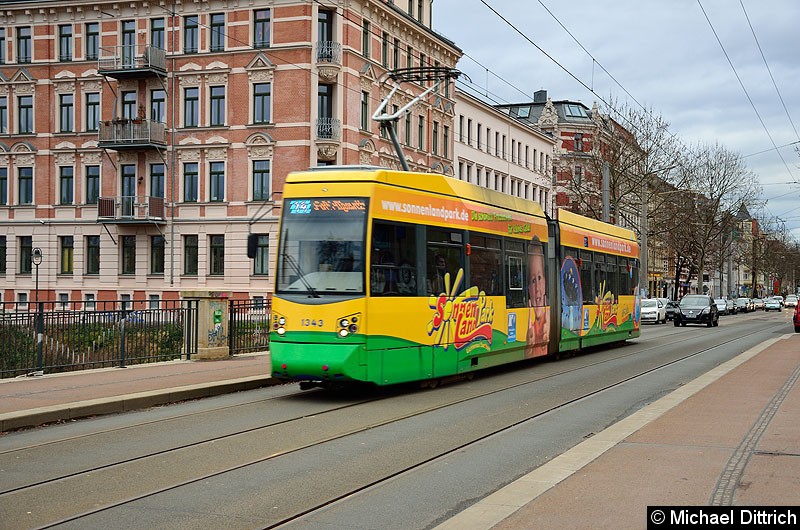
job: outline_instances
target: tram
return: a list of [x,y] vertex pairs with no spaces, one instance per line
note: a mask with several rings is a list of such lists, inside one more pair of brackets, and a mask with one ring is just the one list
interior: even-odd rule
[[290,174],[285,185],[279,231],[275,288],[272,300],[270,343],[273,377],[286,381],[298,381],[304,389],[316,386],[332,387],[360,382],[387,385],[419,381],[429,385],[452,376],[471,376],[476,370],[542,356],[557,356],[602,344],[620,342],[639,336],[638,245],[632,231],[563,211],[551,220],[536,203],[441,175],[356,166],[328,166]]

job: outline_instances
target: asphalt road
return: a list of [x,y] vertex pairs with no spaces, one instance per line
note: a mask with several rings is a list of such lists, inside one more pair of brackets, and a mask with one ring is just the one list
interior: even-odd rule
[[277,527],[312,529],[350,528],[413,529],[430,528],[672,390],[768,338],[786,331],[785,317],[761,313],[723,317],[718,328],[646,325],[640,338],[624,346],[553,362],[532,362],[481,373],[473,379],[427,390],[406,387],[342,394],[318,390],[302,392],[294,384],[16,433],[0,438],[0,528],[30,528],[54,524],[61,528],[254,528]]

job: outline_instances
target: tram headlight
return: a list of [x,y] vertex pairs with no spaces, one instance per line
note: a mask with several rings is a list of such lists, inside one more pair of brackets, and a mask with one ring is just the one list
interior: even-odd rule
[[278,323],[280,326],[284,326],[286,322],[286,321],[285,317],[281,316],[278,319]]
[[340,338],[345,338],[352,334],[356,333],[358,330],[358,325],[356,324],[359,320],[361,314],[348,315],[350,316],[343,317],[338,320],[338,324],[339,328],[337,332]]
[[286,331],[284,327],[278,327],[276,331],[278,335],[282,336],[284,335]]

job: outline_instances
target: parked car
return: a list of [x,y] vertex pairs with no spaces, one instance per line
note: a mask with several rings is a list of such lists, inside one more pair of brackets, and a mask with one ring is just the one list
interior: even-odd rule
[[770,297],[765,300],[764,310],[765,312],[774,310],[781,312],[783,307],[781,300],[777,297]]
[[666,308],[660,299],[653,298],[651,299],[642,299],[641,301],[640,308],[641,322],[652,322],[656,324],[662,323],[666,323],[667,319],[666,314]]
[[781,304],[783,306],[785,306],[785,301],[782,295],[774,295],[773,298],[777,299]]
[[674,320],[675,312],[678,310],[679,304],[677,301],[673,301],[669,300],[665,307],[666,316],[668,320]]
[[754,298],[753,300],[752,298],[753,306],[753,310],[763,310],[764,308],[764,300],[760,298]]
[[795,307],[795,311],[793,317],[793,323],[795,332],[800,333],[800,304],[796,304]]
[[720,315],[729,315],[730,311],[727,299],[721,298],[717,298],[714,300],[717,306]]
[[736,299],[737,306],[738,312],[748,312],[752,311],[752,305],[750,299],[746,297],[741,297]]
[[796,307],[798,304],[798,296],[796,295],[791,294],[786,296],[785,302],[784,302],[786,307]]

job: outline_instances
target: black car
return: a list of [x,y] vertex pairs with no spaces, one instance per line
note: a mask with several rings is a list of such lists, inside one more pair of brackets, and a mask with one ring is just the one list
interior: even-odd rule
[[678,310],[680,304],[676,301],[668,301],[666,305],[666,318],[669,320],[674,320],[675,314]]
[[687,295],[682,298],[674,317],[674,326],[685,326],[689,323],[700,324],[705,324],[709,327],[718,326],[719,314],[717,306],[713,298],[708,295]]

